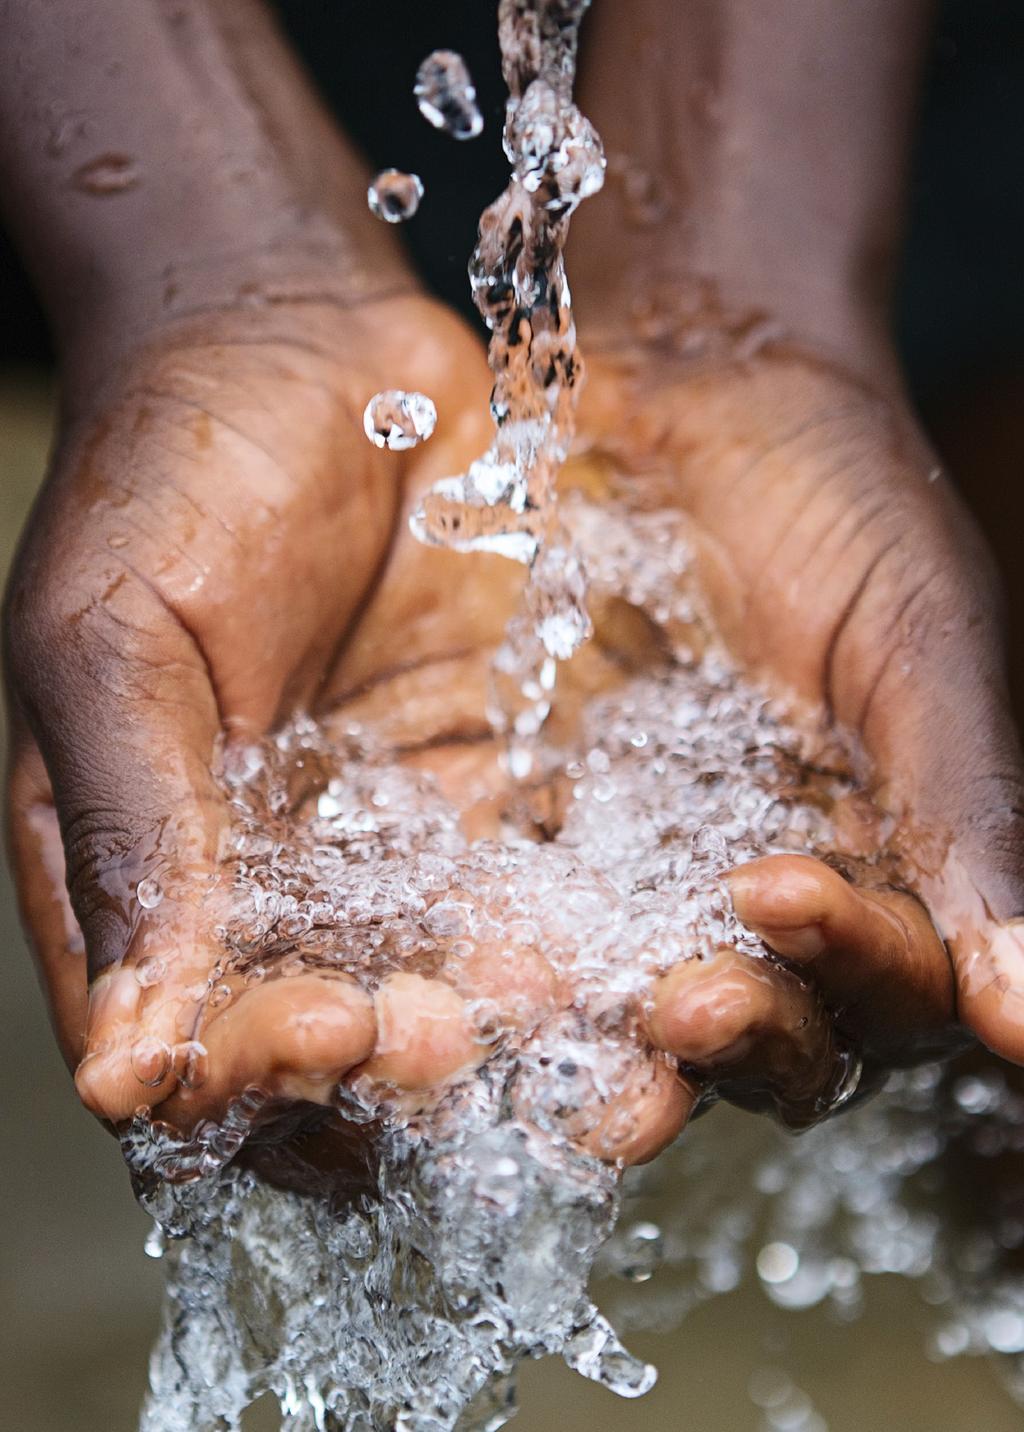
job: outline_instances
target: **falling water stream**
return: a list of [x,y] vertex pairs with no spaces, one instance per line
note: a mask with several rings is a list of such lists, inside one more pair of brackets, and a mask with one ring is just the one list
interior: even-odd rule
[[[472,1012],[488,1054],[476,1071],[415,1100],[351,1079],[338,1090],[337,1108],[253,1133],[262,1108],[253,1094],[182,1143],[139,1117],[122,1138],[139,1198],[157,1222],[149,1250],[166,1258],[168,1287],[163,1330],[154,1355],[143,1432],[204,1432],[237,1427],[245,1407],[268,1391],[278,1398],[287,1430],[498,1428],[514,1411],[514,1372],[521,1359],[551,1353],[625,1397],[644,1394],[656,1373],[629,1354],[587,1290],[594,1261],[631,1289],[611,1309],[620,1329],[679,1320],[698,1299],[724,1289],[756,1237],[762,1278],[777,1300],[853,1307],[865,1272],[938,1267],[933,1223],[903,1215],[903,1186],[940,1152],[925,1117],[936,1075],[908,1074],[889,1096],[765,1160],[755,1190],[721,1192],[715,1173],[673,1151],[679,1210],[658,1226],[644,1213],[659,1173],[625,1182],[630,1216],[612,1237],[624,1193],[618,1171],[599,1155],[628,1132],[629,1103],[676,1076],[639,1034],[638,1008],[659,972],[727,945],[763,961],[765,949],[735,918],[721,878],[735,863],[778,850],[818,854],[869,884],[886,880],[886,863],[841,850],[839,812],[866,804],[826,741],[796,730],[767,694],[738,675],[715,638],[693,571],[693,538],[684,515],[666,507],[658,474],[624,475],[598,453],[568,460],[580,366],[562,255],[572,209],[602,184],[601,142],[572,100],[577,33],[587,0],[501,0],[499,26],[509,99],[505,130],[510,187],[484,214],[470,272],[475,299],[491,333],[493,444],[466,472],[435,484],[411,519],[415,535],[434,546],[500,553],[526,566],[525,596],[492,663],[489,717],[500,738],[490,749],[512,778],[494,829],[474,833],[428,763],[412,759],[384,725],[345,705],[323,719],[297,718],[261,745],[232,751],[220,775],[232,808],[235,909],[209,998],[229,975],[251,985],[316,970],[346,973],[371,991],[395,971],[451,979],[484,948],[509,968],[539,952],[574,994],[537,1025],[504,1026],[484,1000]],[[457,56],[439,51],[421,69],[416,94],[427,119],[464,140],[479,130],[470,80]],[[372,441],[398,449],[429,437],[434,409],[425,395],[390,392],[373,399],[365,424]],[[943,1346],[957,1352],[995,1328],[1008,1351],[1024,1312],[1004,1302],[964,1312]],[[369,199],[388,222],[415,208],[423,192],[416,177],[385,170]],[[303,1152],[297,1120],[310,1138],[325,1124],[341,1131],[350,1155],[330,1171]],[[636,1288],[670,1265],[678,1271],[672,1290],[647,1303]],[[856,1061],[837,1046],[832,1096],[853,1085]]]

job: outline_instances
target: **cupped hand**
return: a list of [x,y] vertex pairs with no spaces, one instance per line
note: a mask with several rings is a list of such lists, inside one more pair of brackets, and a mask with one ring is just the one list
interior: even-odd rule
[[[367,1058],[375,1047],[378,1014],[368,996],[347,982],[313,976],[251,992],[204,1033],[207,1056],[197,1050],[202,993],[222,951],[215,930],[231,895],[222,868],[228,808],[212,773],[219,744],[261,737],[293,709],[314,707],[380,574],[411,473],[452,471],[484,438],[487,380],[479,347],[442,307],[410,295],[347,307],[313,295],[304,301],[222,308],[175,325],[130,353],[60,435],[52,468],[24,538],[6,601],[7,670],[13,737],[9,792],[10,842],[22,909],[42,966],[59,1038],[87,1106],[112,1122],[205,1084],[195,1108],[211,1114],[251,1082],[287,1097],[321,1098],[340,1071]],[[378,453],[362,433],[362,409],[373,392],[390,387],[428,391],[441,414],[436,436],[420,454]]]
[[[501,792],[497,750],[484,736],[483,672],[517,598],[523,571],[500,558],[469,558],[423,548],[409,536],[406,515],[430,481],[462,468],[486,446],[488,373],[479,347],[439,305],[408,296],[346,309],[319,302],[221,310],[180,325],[132,353],[60,438],[51,472],[23,542],[6,601],[8,684],[14,736],[9,789],[11,848],[23,912],[43,973],[59,1038],[85,1104],[112,1125],[148,1109],[167,1127],[186,1135],[251,1091],[272,1130],[294,1105],[332,1107],[339,1082],[352,1071],[412,1097],[474,1067],[487,1053],[466,1006],[490,999],[500,1023],[525,1037],[572,1006],[572,992],[541,957],[520,951],[514,968],[488,948],[446,964],[437,979],[398,971],[367,990],[345,975],[316,970],[250,987],[229,970],[223,930],[233,915],[229,805],[213,773],[222,748],[243,748],[298,710],[367,714],[408,761],[426,760],[471,827]],[[677,1133],[696,1095],[641,1038],[622,1053],[631,1068],[620,1099],[588,1113],[580,1138],[602,1157],[629,1162],[648,1157]],[[373,392],[388,387],[419,389],[436,399],[440,423],[428,445],[406,455],[376,452],[362,432],[362,409]],[[329,1168],[347,1157],[345,1132],[303,1134],[303,1161]]]
[[[661,344],[627,341],[591,358],[582,418],[583,435],[662,502],[684,509],[698,539],[700,574],[721,633],[742,667],[841,736],[860,777],[887,816],[883,842],[897,858],[901,878],[863,889],[807,856],[771,856],[736,869],[729,878],[735,911],[784,961],[772,978],[724,952],[718,961],[680,967],[664,981],[651,1027],[654,1041],[694,1067],[732,1067],[742,1087],[752,1070],[811,1068],[799,1053],[816,991],[836,1017],[838,1029],[877,1065],[900,1064],[956,1039],[963,1024],[999,1054],[1024,1063],[1024,810],[1021,757],[1004,685],[997,589],[985,545],[919,431],[884,352],[871,382],[773,337],[771,328],[724,330],[710,321]],[[719,1012],[737,1010],[736,1030]]]

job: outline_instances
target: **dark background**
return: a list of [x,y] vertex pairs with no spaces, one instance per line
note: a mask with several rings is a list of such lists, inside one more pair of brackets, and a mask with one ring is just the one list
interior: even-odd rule
[[[894,317],[916,397],[926,409],[966,386],[972,391],[992,375],[1024,369],[1024,281],[1021,252],[1024,235],[1024,0],[940,0],[931,41],[910,201],[905,264]],[[492,2],[483,0],[279,0],[275,7],[326,99],[374,165],[412,169],[424,178],[429,200],[404,233],[429,285],[469,313],[465,268],[480,210],[504,185],[507,169],[499,144],[503,99]],[[422,122],[411,97],[415,69],[429,49],[454,47],[467,57],[487,124],[481,140],[457,147]],[[10,242],[0,233],[0,360],[47,361],[50,355],[45,326]]]
[[[1024,441],[1024,0],[939,0],[929,50],[908,206],[907,241],[893,317],[913,397],[930,432],[988,531],[1008,583],[1012,609],[1024,610],[1024,573],[1018,575],[1017,534],[1024,531],[1024,498],[1017,498]],[[499,144],[504,95],[491,0],[278,0],[275,6],[327,101],[375,166],[411,169],[424,178],[428,200],[403,233],[429,286],[472,317],[464,271],[481,207],[503,188],[507,169]],[[425,53],[440,46],[458,49],[468,60],[487,123],[481,140],[456,147],[419,119],[412,96],[414,72]],[[49,363],[51,355],[45,325],[13,248],[0,229],[0,363]],[[1024,659],[1017,690],[1024,699]]]

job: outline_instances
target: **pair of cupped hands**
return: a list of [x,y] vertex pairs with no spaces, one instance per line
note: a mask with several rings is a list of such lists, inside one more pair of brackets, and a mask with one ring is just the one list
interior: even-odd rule
[[[430,1091],[485,1056],[466,1010],[478,998],[516,1002],[508,1020],[526,1032],[573,1007],[572,983],[531,955],[511,979],[507,962],[483,950],[453,982],[397,973],[372,992],[320,970],[247,988],[237,979],[215,1009],[204,994],[225,952],[217,932],[231,899],[228,805],[212,771],[219,756],[265,735],[296,710],[326,711],[373,690],[391,712],[403,699],[403,674],[494,649],[522,574],[498,557],[469,558],[419,546],[408,533],[407,512],[430,481],[462,470],[490,441],[483,347],[454,315],[413,288],[349,304],[299,286],[258,304],[239,275],[235,299],[154,326],[104,356],[96,379],[81,374],[11,580],[6,609],[7,677],[12,726],[9,790],[10,846],[24,919],[41,968],[60,1045],[86,1106],[114,1126],[144,1107],[183,1136],[252,1087],[267,1095],[267,1118],[298,1103],[330,1107],[340,1081],[364,1073],[397,1090]],[[778,343],[755,357],[686,365],[657,343],[629,339],[588,353],[589,375],[580,410],[580,434],[630,468],[660,472],[700,538],[702,576],[719,630],[741,667],[839,733],[881,809],[907,885],[863,890],[810,856],[771,856],[734,870],[727,880],[737,914],[779,957],[767,964],[728,951],[677,966],[652,988],[635,1026],[650,1051],[639,1074],[589,1126],[592,1152],[624,1164],[649,1158],[679,1131],[703,1089],[719,1081],[756,1091],[798,1123],[834,1080],[837,1043],[861,1050],[875,1068],[906,1062],[963,1025],[1005,1058],[1024,1062],[1024,958],[1021,761],[1003,680],[994,583],[984,545],[916,428],[885,355],[878,380]],[[361,410],[376,390],[423,390],[436,400],[440,421],[431,442],[404,455],[375,451],[362,433]],[[440,738],[428,709],[415,737],[425,750]],[[459,762],[445,776],[457,802]]]

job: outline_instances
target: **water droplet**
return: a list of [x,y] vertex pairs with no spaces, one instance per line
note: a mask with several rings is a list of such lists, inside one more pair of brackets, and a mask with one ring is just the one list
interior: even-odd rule
[[453,938],[466,933],[469,928],[469,906],[460,902],[448,900],[442,900],[434,905],[424,914],[422,923],[429,934],[438,939]]
[[171,1067],[171,1052],[168,1046],[158,1038],[147,1036],[139,1040],[132,1046],[130,1060],[133,1073],[140,1083],[149,1087],[158,1086],[166,1077]]
[[83,165],[73,173],[72,182],[76,188],[85,193],[97,196],[112,196],[131,190],[140,183],[141,177],[135,160],[127,155],[111,153],[102,155]]
[[159,984],[166,975],[166,963],[164,959],[156,955],[143,958],[136,967],[135,976],[139,985],[145,989]]
[[178,1043],[173,1049],[173,1064],[176,1075],[185,1087],[191,1089],[199,1088],[206,1079],[208,1071],[208,1052],[204,1044],[198,1041],[193,1040]]
[[424,186],[418,175],[388,168],[378,174],[368,189],[368,205],[374,215],[388,223],[396,224],[411,219],[417,211],[424,192]]
[[256,964],[248,969],[245,973],[243,977],[245,985],[249,987],[257,985],[265,979],[267,972],[265,967],[261,964]]
[[159,1259],[164,1256],[166,1244],[164,1230],[160,1225],[155,1223],[147,1235],[144,1244],[144,1251],[147,1256],[154,1259]]
[[146,877],[138,882],[136,890],[136,897],[140,905],[145,909],[154,909],[160,904],[164,897],[163,889],[157,880],[151,877]]
[[623,1234],[615,1271],[627,1281],[638,1283],[648,1282],[660,1266],[664,1255],[664,1245],[660,1228],[654,1223],[642,1221],[635,1224]]
[[364,412],[363,425],[367,438],[378,448],[387,448],[392,451],[402,451],[410,449],[431,436],[436,425],[437,415],[433,401],[422,393],[397,390],[385,390],[371,398]]
[[998,1309],[988,1315],[984,1323],[985,1337],[990,1347],[997,1352],[1008,1354],[1024,1351],[1024,1318],[1020,1313],[1010,1309]]
[[219,984],[214,987],[208,998],[208,1003],[210,1007],[215,1008],[222,1006],[231,996],[231,988],[226,984]]
[[476,92],[464,60],[458,53],[448,50],[437,50],[428,55],[419,67],[414,90],[420,112],[431,125],[447,133],[457,140],[467,140],[478,136],[483,128],[483,119],[476,102]]
[[761,1248],[756,1261],[757,1271],[762,1280],[769,1284],[780,1284],[793,1277],[799,1266],[799,1256],[792,1246],[783,1242],[772,1242]]

